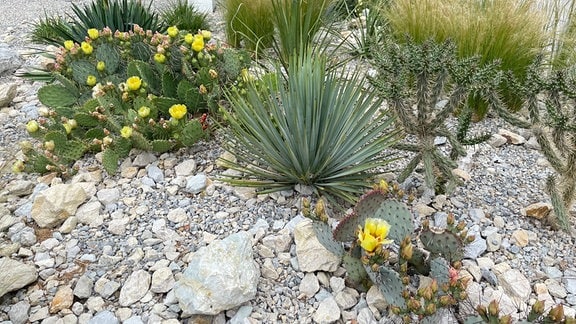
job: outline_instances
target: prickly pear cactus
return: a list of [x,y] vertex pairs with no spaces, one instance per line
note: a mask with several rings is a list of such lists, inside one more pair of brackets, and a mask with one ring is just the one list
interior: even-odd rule
[[368,275],[360,258],[361,254],[361,250],[359,246],[356,246],[347,253],[343,255],[343,265],[347,272],[347,279],[349,279],[353,285],[359,286],[362,288],[366,286],[366,283],[369,278]]
[[80,85],[86,85],[87,80],[88,76],[98,76],[99,74],[94,64],[87,60],[77,60],[70,63],[70,67],[72,70],[72,76],[75,81]]
[[117,47],[111,45],[107,43],[102,43],[96,48],[95,52],[95,56],[97,60],[105,63],[105,70],[108,74],[112,74],[118,71],[120,63],[120,54]]
[[412,214],[404,203],[390,199],[386,194],[379,190],[375,190],[365,195],[358,203],[353,214],[348,216],[340,222],[334,233],[334,237],[338,240],[344,242],[355,240],[355,233],[358,227],[364,225],[366,218],[379,218],[387,221],[390,225],[390,230],[388,237],[399,243],[407,236],[412,234],[414,230],[412,219]]

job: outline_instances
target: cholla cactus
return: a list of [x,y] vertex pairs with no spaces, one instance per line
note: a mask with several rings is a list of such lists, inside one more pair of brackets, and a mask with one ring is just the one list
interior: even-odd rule
[[531,129],[539,144],[542,152],[556,173],[548,177],[545,188],[551,199],[554,211],[547,217],[551,224],[567,231],[570,229],[569,212],[576,200],[576,76],[574,68],[568,70],[554,71],[547,76],[541,73],[539,62],[535,62],[528,72],[527,81],[522,84],[516,84],[516,91],[524,96],[529,115],[526,119],[522,119],[517,116],[501,113],[505,120],[518,127]]
[[[481,64],[476,58],[458,59],[455,50],[455,46],[450,42],[439,44],[430,41],[419,44],[409,41],[405,44],[397,44],[389,41],[379,45],[373,51],[375,64],[378,74],[370,80],[382,96],[388,100],[388,105],[396,116],[398,124],[405,134],[413,136],[417,143],[400,143],[396,145],[397,149],[416,153],[397,179],[402,182],[422,163],[424,167],[425,183],[429,188],[434,189],[443,182],[447,182],[446,191],[450,191],[458,181],[451,171],[457,167],[455,160],[459,157],[467,155],[463,145],[473,145],[488,139],[488,134],[474,138],[466,138],[473,111],[466,105],[468,98],[494,96],[500,81],[500,73],[497,68],[497,64]],[[449,155],[443,154],[434,143],[435,137],[446,137],[452,150]],[[446,121],[455,111],[460,113],[458,130],[454,131],[449,129]]]

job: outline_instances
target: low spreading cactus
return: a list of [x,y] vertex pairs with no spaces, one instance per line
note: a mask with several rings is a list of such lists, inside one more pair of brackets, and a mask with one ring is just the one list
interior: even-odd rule
[[40,119],[29,121],[26,128],[31,135],[39,140],[38,145],[26,145],[24,152],[27,159],[18,162],[14,170],[43,173],[56,171],[63,173],[69,172],[70,165],[88,152],[103,152],[103,166],[108,173],[115,173],[120,158],[127,156],[131,148],[161,152],[192,145],[208,134],[208,116],[216,118],[224,88],[237,87],[242,80],[242,70],[249,66],[250,60],[246,53],[222,47],[210,42],[211,32],[201,31],[194,35],[171,27],[168,34],[153,33],[134,26],[133,31],[112,33],[109,29],[89,31],[86,40],[79,44],[66,40],[56,58],[56,62],[51,72],[55,81],[39,89],[38,98],[43,105]]

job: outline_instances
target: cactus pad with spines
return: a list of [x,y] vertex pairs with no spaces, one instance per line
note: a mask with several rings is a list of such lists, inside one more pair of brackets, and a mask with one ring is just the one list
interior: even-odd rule
[[339,224],[334,233],[334,237],[341,242],[350,241],[355,239],[355,232],[359,226],[364,226],[366,218],[379,218],[387,221],[390,225],[390,230],[388,237],[398,243],[403,240],[406,236],[411,235],[414,229],[412,221],[412,215],[404,203],[394,200],[390,200],[388,196],[381,191],[375,190],[365,195],[358,203],[353,213],[342,220]]
[[377,272],[372,271],[372,269],[368,266],[366,266],[365,269],[372,281],[376,284],[388,303],[402,308],[406,308],[406,302],[402,295],[402,293],[406,286],[403,284],[402,280],[397,272],[385,266],[380,266]]
[[346,253],[343,257],[343,266],[347,272],[347,277],[354,285],[363,287],[367,279],[369,279],[363,264],[360,259],[350,254]]
[[173,144],[170,141],[166,140],[153,140],[155,141],[151,141],[152,150],[155,152],[160,153],[168,152],[169,151],[173,148]]
[[113,174],[117,171],[118,167],[119,155],[115,150],[111,149],[107,149],[103,151],[102,160],[102,164],[105,170],[108,174]]
[[98,72],[95,65],[87,60],[79,60],[70,62],[70,67],[72,70],[72,76],[75,81],[80,85],[86,85],[87,79],[90,75],[95,77],[100,76]]
[[204,132],[201,123],[197,120],[191,120],[182,130],[182,135],[181,142],[186,146],[191,146],[193,145],[204,136]]
[[438,284],[440,285],[448,282],[449,278],[449,269],[450,267],[448,263],[443,257],[437,257],[430,260],[430,277],[437,280]]
[[98,119],[92,115],[87,113],[79,112],[74,115],[74,118],[79,126],[84,127],[94,127],[99,125],[100,123]]
[[420,235],[420,239],[425,249],[435,256],[441,256],[445,258],[450,262],[463,259],[463,242],[459,236],[448,231],[427,229],[422,231]]
[[48,107],[54,108],[57,107],[65,107],[73,105],[76,101],[78,99],[76,94],[68,89],[68,88],[61,85],[51,84],[53,85],[46,85],[38,90],[38,98],[41,103]]
[[118,70],[120,63],[120,54],[115,46],[107,43],[102,43],[96,48],[95,52],[95,56],[98,61],[103,61],[105,64],[105,71],[109,74],[113,74]]
[[146,151],[151,151],[153,147],[152,146],[152,145],[141,133],[133,131],[131,138],[134,148],[140,149]]
[[73,141],[68,141],[63,145],[59,146],[55,146],[56,154],[67,160],[71,161],[75,161],[81,158],[85,153],[88,147],[80,141],[72,140]]
[[312,221],[312,226],[316,234],[318,241],[329,251],[335,255],[342,257],[344,254],[344,249],[342,243],[337,241],[333,239],[332,230],[330,226],[326,223],[319,221]]

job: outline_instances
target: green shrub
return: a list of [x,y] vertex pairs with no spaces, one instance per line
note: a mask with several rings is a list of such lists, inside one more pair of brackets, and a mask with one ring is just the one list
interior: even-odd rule
[[[404,0],[396,0],[384,9],[392,33],[399,42],[403,41],[407,36],[420,43],[430,39],[440,42],[450,39],[456,43],[458,55],[462,58],[479,55],[482,63],[489,63],[495,60],[500,60],[502,70],[512,70],[517,78],[524,78],[527,68],[542,51],[545,45],[544,20],[542,12],[536,9],[533,1],[504,0],[496,1],[427,0],[418,1]],[[504,82],[501,88],[501,94],[508,107],[513,111],[520,109],[522,102]],[[482,118],[486,113],[487,103],[474,96],[470,101],[475,107],[476,117]]]
[[59,17],[47,17],[34,24],[31,36],[31,41],[35,43],[52,44],[50,45],[61,46],[65,40],[72,40],[78,43],[82,42],[87,35],[86,31],[91,28],[95,28],[100,30],[106,27],[110,28],[113,32],[117,30],[123,32],[132,30],[133,26],[137,25],[146,30],[157,31],[164,31],[166,27],[159,19],[159,15],[151,9],[151,3],[146,7],[141,1],[127,0],[94,0],[91,4],[80,7],[72,2],[72,9],[73,15],[69,15],[67,18]]
[[168,28],[168,35],[146,31],[134,25],[133,32],[113,32],[107,28],[101,31],[94,29],[88,30],[89,38],[80,44],[68,40],[58,54],[52,75],[57,82],[43,86],[38,92],[38,98],[45,107],[39,119],[30,121],[27,126],[29,133],[40,140],[39,150],[29,146],[25,149],[26,161],[19,161],[17,169],[41,173],[52,171],[67,173],[71,163],[79,159],[88,152],[103,152],[103,166],[108,173],[115,173],[119,159],[125,157],[132,148],[162,152],[193,144],[208,133],[208,116],[218,119],[215,113],[225,88],[235,86],[242,72],[250,63],[249,54],[209,43],[210,32],[204,31],[194,34],[179,31],[174,27]]
[[224,179],[236,185],[260,187],[265,192],[289,189],[298,184],[312,187],[317,194],[325,194],[351,201],[364,190],[371,177],[390,161],[380,153],[395,140],[397,132],[390,128],[392,121],[381,109],[381,101],[361,87],[363,80],[360,73],[346,75],[335,70],[326,71],[327,61],[307,53],[291,57],[286,79],[281,76],[282,70],[278,66],[278,73],[268,80],[267,93],[249,86],[245,95],[231,93],[228,97],[234,110],[224,115],[229,124],[226,133],[225,148],[238,158],[236,163],[228,162],[229,166],[245,174],[237,177],[231,176]]
[[223,4],[224,8],[224,18],[226,29],[226,36],[229,43],[236,47],[243,45],[247,48],[254,51],[268,48],[272,45],[274,34],[274,25],[272,19],[272,7],[271,0],[225,0]]
[[181,30],[187,30],[195,33],[198,30],[206,30],[210,29],[207,19],[207,13],[203,13],[201,12],[186,0],[173,0],[169,3],[168,7],[161,12],[161,16],[164,22],[168,26],[175,26]]

